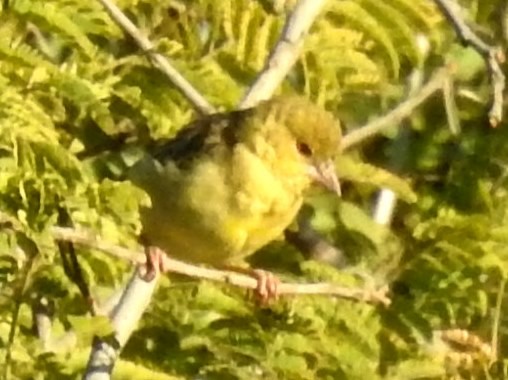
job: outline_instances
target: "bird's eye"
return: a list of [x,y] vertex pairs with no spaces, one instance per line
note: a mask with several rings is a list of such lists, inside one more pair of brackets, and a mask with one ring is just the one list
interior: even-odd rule
[[308,144],[307,144],[299,142],[297,144],[297,148],[300,153],[304,156],[308,157],[312,155],[312,151]]

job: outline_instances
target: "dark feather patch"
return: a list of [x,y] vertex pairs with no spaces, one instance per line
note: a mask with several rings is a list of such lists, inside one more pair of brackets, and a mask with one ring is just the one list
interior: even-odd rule
[[172,161],[179,167],[185,167],[196,158],[208,152],[216,145],[223,144],[232,149],[238,142],[238,132],[239,128],[246,118],[251,114],[251,110],[243,110],[210,115],[194,121],[180,130],[175,137],[159,144],[152,156],[162,164]]

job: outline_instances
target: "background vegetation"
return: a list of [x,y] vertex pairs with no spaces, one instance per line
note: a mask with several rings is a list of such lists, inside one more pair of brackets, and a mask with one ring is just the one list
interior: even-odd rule
[[[336,114],[347,133],[392,109],[411,92],[408,78],[427,77],[445,64],[456,67],[453,97],[436,94],[400,127],[395,124],[389,131],[347,151],[337,164],[339,173],[343,170],[343,199],[339,201],[318,193],[309,198],[313,226],[344,253],[341,269],[309,259],[283,241],[275,242],[253,258],[254,264],[275,270],[286,282],[326,281],[355,286],[390,286],[392,303],[388,308],[324,296],[288,297],[263,309],[246,299],[244,290],[175,276],[164,277],[140,325],[125,348],[115,370],[114,379],[380,379],[505,378],[508,373],[508,326],[505,287],[508,265],[508,151],[506,126],[490,127],[487,116],[491,99],[490,76],[479,53],[460,44],[453,30],[431,0],[331,0],[305,39],[304,50],[279,92],[304,94]],[[110,18],[99,2],[70,0],[15,0],[6,2],[0,16],[0,352],[5,379],[75,379],[83,374],[93,335],[107,330],[107,322],[88,316],[88,307],[76,285],[66,275],[59,246],[53,239],[52,226],[63,223],[90,229],[111,243],[135,248],[140,227],[137,210],[145,195],[120,178],[148,139],[171,136],[195,116],[192,107]],[[233,109],[264,63],[283,26],[286,13],[295,1],[207,0],[120,0],[116,2],[172,63],[217,109]],[[99,304],[120,288],[132,271],[126,263],[100,252],[80,247],[76,249],[84,276]],[[503,0],[463,0],[464,17],[486,42],[505,47],[507,14]],[[377,224],[371,216],[380,188],[391,187],[401,199],[389,226]],[[51,336],[43,340],[34,327],[42,309],[52,317]]]

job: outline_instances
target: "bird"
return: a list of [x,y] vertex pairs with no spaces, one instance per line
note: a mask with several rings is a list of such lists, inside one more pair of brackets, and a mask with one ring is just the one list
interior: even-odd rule
[[257,292],[263,300],[277,295],[278,280],[267,271],[245,268],[244,260],[264,246],[283,235],[285,229],[291,224],[303,203],[306,192],[315,182],[340,195],[340,187],[333,161],[340,151],[341,130],[340,123],[331,113],[302,96],[282,95],[262,102],[251,108],[203,116],[184,127],[173,137],[140,159],[130,170],[131,181],[148,194],[152,205],[140,208],[143,241],[149,267],[167,270],[161,266],[160,253],[165,252],[175,258],[188,262],[219,267],[236,268],[251,275],[258,281]]

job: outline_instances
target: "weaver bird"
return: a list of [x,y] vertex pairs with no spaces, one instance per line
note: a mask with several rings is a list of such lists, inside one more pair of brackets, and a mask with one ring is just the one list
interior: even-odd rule
[[[131,178],[134,184],[146,191],[151,199],[151,206],[141,209],[141,219],[149,264],[159,266],[164,261],[159,259],[160,249],[172,256],[189,262],[240,268],[238,263],[284,233],[300,209],[306,191],[315,181],[338,193],[340,189],[333,162],[334,157],[338,154],[341,135],[340,125],[331,114],[302,97],[282,96],[263,102],[254,108],[206,116],[191,123],[158,150],[140,160],[133,168]],[[263,298],[275,296],[277,280],[266,271],[244,269],[258,280],[258,294]]]

